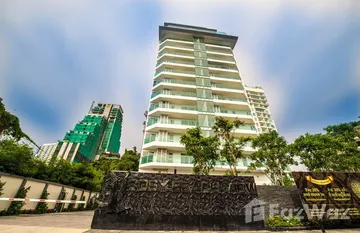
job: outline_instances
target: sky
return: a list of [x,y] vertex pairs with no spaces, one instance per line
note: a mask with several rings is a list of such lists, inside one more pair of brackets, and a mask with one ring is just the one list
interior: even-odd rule
[[260,86],[265,90],[273,117],[280,134],[290,142],[304,133],[320,133],[325,126],[356,120],[360,112],[360,1],[350,0],[284,0],[256,0],[252,1],[232,0],[183,0],[179,1],[115,0],[1,0],[0,5],[0,94],[8,110],[16,114],[20,119],[23,129],[39,144],[55,142],[60,139],[81,120],[88,111],[92,101],[121,104],[124,111],[123,131],[121,141],[121,154],[126,148],[141,147],[144,112],[148,107],[157,55],[159,26],[169,22],[213,28],[239,37],[234,52],[244,84]]

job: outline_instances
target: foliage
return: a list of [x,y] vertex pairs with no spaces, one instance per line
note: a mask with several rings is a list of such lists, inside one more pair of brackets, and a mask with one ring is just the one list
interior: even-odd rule
[[132,150],[129,150],[125,149],[125,152],[121,157],[118,163],[114,168],[116,168],[113,170],[132,171],[138,171],[139,166],[140,154],[141,153],[137,152],[137,148],[134,146]]
[[250,158],[254,161],[249,165],[249,170],[254,170],[258,168],[265,168],[265,173],[273,185],[277,185],[284,186],[285,184],[286,175],[285,170],[291,165],[296,163],[294,159],[292,154],[288,153],[288,149],[286,140],[282,137],[275,131],[271,131],[270,133],[261,134],[257,137],[252,140],[252,147],[257,150],[251,154]]
[[111,170],[115,170],[138,171],[140,153],[137,152],[136,147],[131,150],[126,150],[120,160],[112,160],[104,158],[90,163],[80,163],[72,164],[65,160],[58,160],[48,164],[34,157],[33,150],[27,145],[11,139],[0,140],[0,171],[3,172],[49,181],[93,191],[99,191],[104,175]]
[[20,123],[19,118],[7,111],[6,110],[5,106],[2,102],[2,98],[0,98],[0,135],[6,135],[10,136],[17,141],[18,141],[22,138],[26,139],[38,147],[36,143],[26,134],[23,132],[20,126]]
[[[75,203],[70,203],[68,206],[67,211],[74,211]],[[74,194],[71,198],[71,200],[76,200],[77,199],[77,195]]]
[[140,152],[137,152],[137,147],[133,147],[133,150],[127,150],[126,148],[124,153],[119,160],[114,160],[105,158],[101,158],[97,161],[93,161],[92,165],[94,168],[102,173],[102,176],[113,170],[132,171],[137,171],[139,167]]
[[296,139],[290,148],[291,153],[300,157],[301,162],[311,171],[336,171],[340,172],[342,171],[355,172],[360,170],[360,153],[357,149],[357,144],[353,139],[349,141],[349,137],[346,132],[344,134],[340,134],[336,126],[332,126],[329,128],[324,128],[329,130],[330,134],[310,134],[308,133]]
[[[3,188],[6,183],[7,182],[1,182],[1,179],[0,181],[0,197],[5,193],[1,192],[3,191]],[[0,178],[1,178],[1,177],[0,176]]]
[[331,125],[324,128],[327,134],[334,136],[342,136],[347,141],[352,141],[355,137],[359,137],[359,132],[357,132],[353,129],[357,126],[360,126],[360,121],[355,121],[353,122],[343,123],[336,125]]
[[219,137],[222,142],[222,148],[220,151],[220,157],[225,159],[229,166],[229,168],[233,176],[237,176],[239,172],[236,169],[238,160],[245,158],[243,153],[243,149],[247,143],[251,140],[250,137],[240,137],[236,138],[234,131],[241,126],[245,124],[237,118],[232,122],[229,120],[222,117],[217,117],[213,128],[214,133]]
[[[54,208],[54,212],[61,212],[62,208],[64,205],[64,203],[56,203],[56,204]],[[66,195],[67,195],[66,189],[63,189],[60,194],[58,199],[61,200],[65,200]]]
[[[81,210],[79,211],[84,210],[84,208],[85,204],[81,204],[83,203],[79,204],[78,205],[78,210]],[[85,201],[85,196],[82,196],[80,199],[80,201]]]
[[[48,209],[48,206],[46,202],[39,202],[35,210],[35,213],[40,214],[47,213]],[[40,199],[47,199],[49,195],[50,194],[46,191],[41,195]]]
[[[12,201],[8,209],[7,210],[6,214],[9,215],[19,215],[22,207],[24,206],[25,202],[16,201]],[[21,190],[20,188],[15,198],[25,198],[27,194],[28,191],[30,190],[31,186],[30,186],[26,188],[22,187]]]
[[188,129],[185,134],[181,136],[180,143],[185,145],[185,155],[192,156],[193,160],[193,173],[200,175],[209,175],[210,170],[213,169],[219,156],[218,151],[220,143],[217,137],[211,136],[213,137],[204,137],[202,134],[201,129],[198,125],[197,127]]
[[293,227],[302,226],[304,225],[303,222],[294,216],[288,216],[282,217],[279,215],[275,215],[277,216],[271,216],[265,219],[265,224],[270,227]]

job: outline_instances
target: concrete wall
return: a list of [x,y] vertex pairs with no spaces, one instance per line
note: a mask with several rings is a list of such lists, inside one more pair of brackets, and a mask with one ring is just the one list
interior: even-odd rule
[[[3,193],[4,193],[1,197],[11,198],[15,197],[18,191],[22,187],[26,188],[31,187],[27,193],[26,198],[40,199],[42,194],[45,189],[49,194],[47,199],[52,200],[57,200],[62,189],[65,188],[67,193],[65,200],[71,200],[72,195],[74,191],[77,196],[77,200],[80,200],[82,194],[84,193],[85,201],[89,201],[92,196],[96,196],[99,194],[96,192],[91,192],[87,190],[80,189],[69,186],[63,185],[56,183],[40,180],[18,176],[0,172],[0,182],[6,182],[3,188]],[[23,210],[33,210],[37,207],[37,202],[25,202],[25,205],[23,206]],[[5,210],[11,205],[11,201],[0,201],[0,211]],[[48,203],[48,208],[51,209],[55,208],[56,203]],[[68,204],[65,204],[64,208],[67,208]],[[77,208],[79,204],[75,204],[75,208]]]
[[[3,191],[1,192],[5,193],[0,197],[15,197],[19,188],[23,181],[23,179],[22,178],[7,176],[1,175],[0,180],[2,182],[6,182],[3,188]],[[11,202],[9,201],[0,201],[0,211],[6,209],[10,206]]]

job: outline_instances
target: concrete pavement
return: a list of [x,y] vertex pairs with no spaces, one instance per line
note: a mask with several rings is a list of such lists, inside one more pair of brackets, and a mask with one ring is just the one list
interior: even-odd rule
[[32,215],[10,216],[6,216],[0,217],[0,232],[3,233],[82,233],[89,230],[91,223],[93,215],[93,211],[84,211],[80,212],[71,212],[59,213]]
[[[93,211],[84,211],[80,212],[58,213],[37,215],[6,216],[0,218],[0,232],[3,233],[85,233],[83,232],[90,233],[162,233],[166,232],[171,233],[184,233],[180,231],[136,231],[114,230],[90,230],[90,227],[93,215]],[[360,233],[360,229],[348,229],[346,230],[327,230],[328,233]],[[320,229],[310,231],[290,231],[293,233],[321,233]],[[271,233],[268,231],[252,231],[248,232],[242,231],[238,233]],[[200,233],[193,231],[188,231],[185,233]],[[208,233],[219,233],[217,232],[205,232]]]

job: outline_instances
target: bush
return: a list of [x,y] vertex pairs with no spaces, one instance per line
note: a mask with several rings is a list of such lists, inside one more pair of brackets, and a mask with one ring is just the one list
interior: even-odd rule
[[[39,214],[46,213],[47,213],[48,209],[48,206],[46,202],[39,202],[35,210],[35,213]],[[40,199],[47,199],[49,194],[46,190],[41,196]]]
[[[22,207],[24,206],[25,202],[13,201],[12,202],[6,212],[7,215],[19,215],[21,212]],[[25,198],[26,196],[28,191],[30,190],[31,186],[29,186],[29,187],[25,189],[24,187],[21,188],[18,193],[15,197],[16,198]]]
[[278,215],[272,217],[268,217],[265,221],[265,224],[270,227],[296,227],[305,225],[303,224],[304,223],[294,216],[290,216],[282,217]]
[[[67,211],[74,211],[75,209],[74,210],[75,204],[74,203],[70,203],[68,206]],[[71,199],[72,200],[76,200],[77,199],[77,195],[74,194]]]
[[[84,208],[85,204],[79,204],[78,207],[79,212],[80,211],[84,210]],[[85,196],[82,196],[80,200],[81,201],[85,201]]]
[[[61,212],[62,210],[62,206],[63,208],[64,203],[56,203],[56,204],[53,210],[55,212]],[[59,200],[65,200],[65,198],[67,194],[66,189],[63,189],[63,190],[60,195]]]

